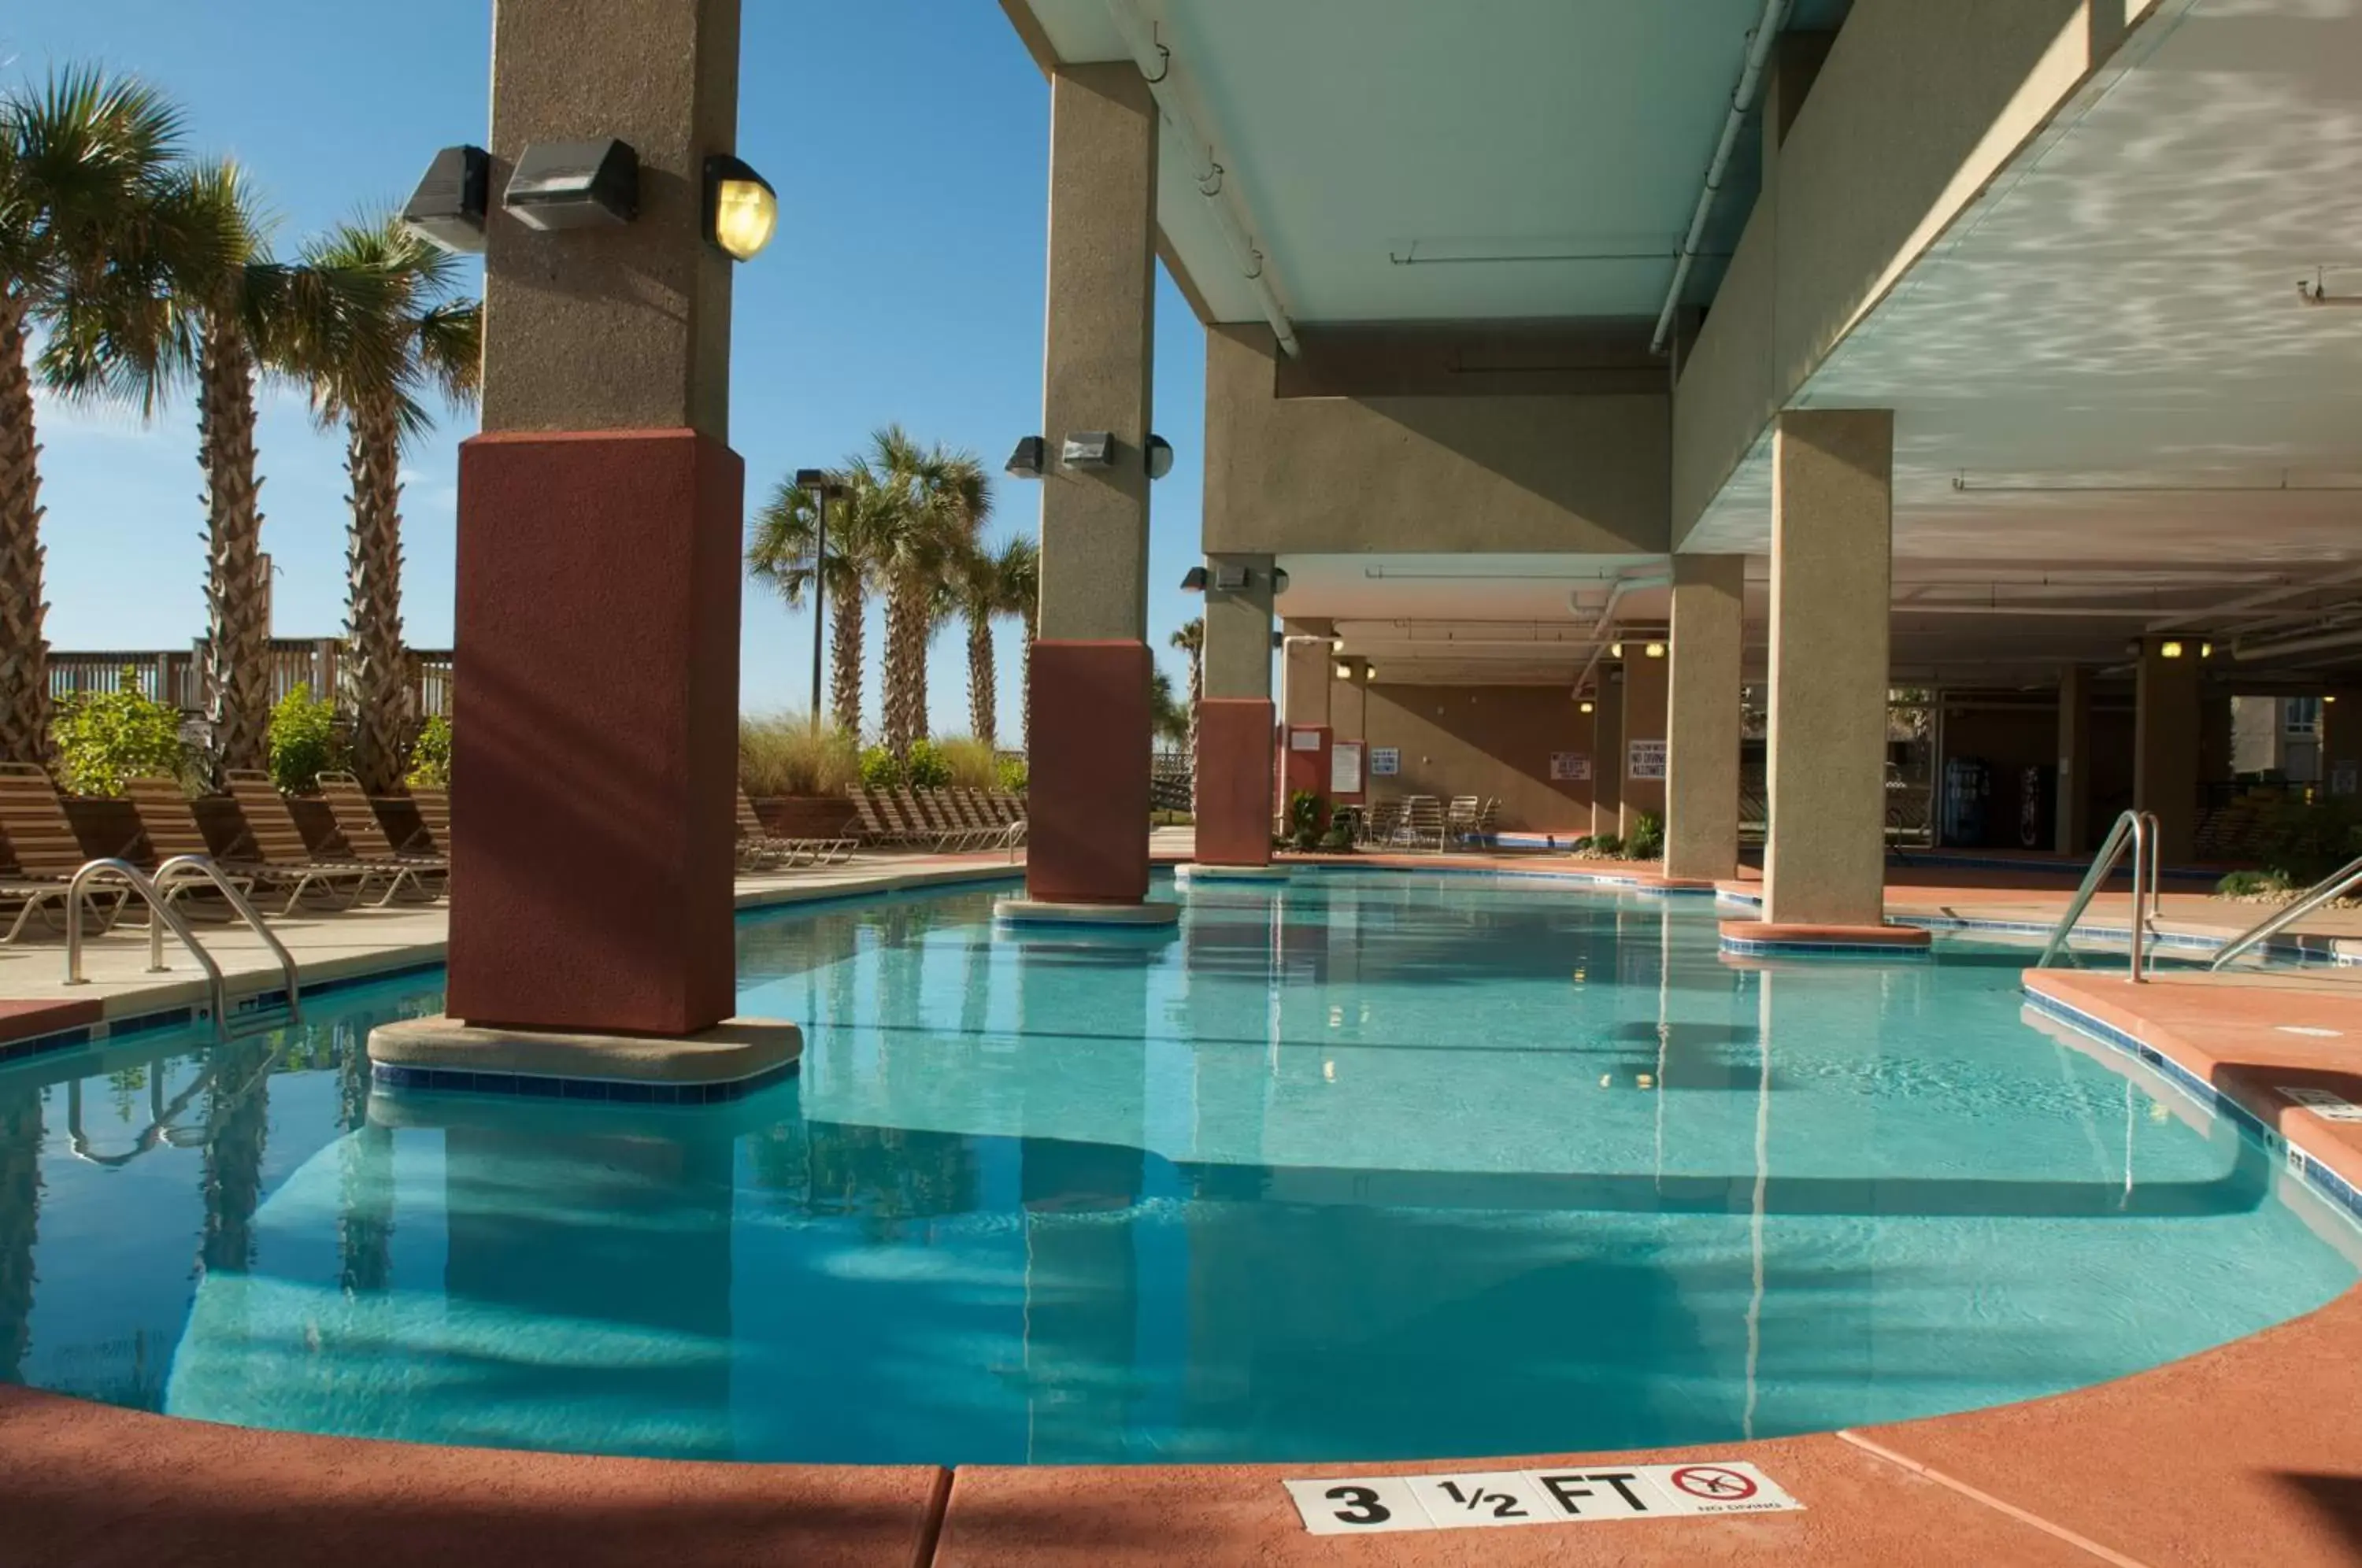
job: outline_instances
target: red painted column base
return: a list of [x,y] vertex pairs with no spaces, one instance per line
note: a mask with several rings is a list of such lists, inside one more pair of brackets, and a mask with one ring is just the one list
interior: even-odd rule
[[685,430],[481,435],[461,445],[455,642],[467,687],[456,724],[447,1012],[472,1024],[590,1032],[688,1035],[734,1012],[734,860],[743,463],[725,444]]
[[1195,859],[1203,865],[1260,867],[1270,865],[1273,819],[1272,772],[1266,763],[1275,723],[1275,704],[1267,699],[1205,699],[1198,705]]
[[1027,896],[1040,903],[1139,903],[1148,892],[1151,754],[1150,652],[1142,641],[1043,640],[1032,645],[1030,670],[1032,719],[1028,787]]

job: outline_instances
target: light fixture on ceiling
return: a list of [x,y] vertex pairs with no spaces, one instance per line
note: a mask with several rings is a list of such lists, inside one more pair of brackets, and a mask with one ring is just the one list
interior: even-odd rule
[[1335,677],[1340,679],[1351,679],[1352,672],[1351,665],[1341,660],[1334,666]]
[[2184,644],[2177,639],[2169,639],[2159,645],[2158,651],[2160,657],[2168,659],[2179,659],[2184,656],[2185,648]]
[[1661,642],[1651,642],[1645,645],[1644,653],[1647,657],[1652,659],[1661,659],[1666,656],[1666,645]]
[[610,138],[575,142],[538,144],[527,147],[518,159],[503,195],[503,207],[527,226],[545,231],[629,225],[636,220],[639,207],[640,170],[637,153],[627,142]]
[[1621,659],[1624,656],[1624,646],[1621,641],[1610,643],[1608,649],[1608,657],[1617,659]]
[[1374,682],[1376,678],[1376,671],[1374,666],[1365,665],[1363,670],[1364,680]]
[[1584,714],[1593,714],[1595,711],[1595,703],[1590,701],[1584,701],[1579,705],[1579,712]]
[[2199,657],[2202,660],[2211,659],[2213,655],[2213,645],[2209,641],[2202,641],[2200,646]]
[[733,155],[708,156],[704,163],[706,237],[734,261],[748,261],[765,248],[774,237],[778,222],[778,197],[772,186],[755,169]]
[[1331,636],[1330,644],[1331,653],[1341,653],[1344,648],[1344,639],[1341,636]]

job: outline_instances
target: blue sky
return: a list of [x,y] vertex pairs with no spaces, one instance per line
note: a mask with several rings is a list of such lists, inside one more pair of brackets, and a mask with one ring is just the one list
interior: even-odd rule
[[[931,0],[750,0],[745,11],[739,150],[782,192],[782,236],[735,280],[732,440],[747,461],[750,510],[789,469],[836,460],[889,420],[999,463],[1040,421],[1048,88],[996,6]],[[73,5],[13,6],[0,20],[0,79],[20,83],[64,63],[92,61],[145,75],[181,102],[197,150],[238,158],[278,216],[281,250],[341,218],[400,204],[437,147],[487,138],[490,0],[414,0],[397,10],[305,0],[78,0]],[[50,642],[61,649],[178,647],[202,632],[203,523],[193,406],[182,397],[146,425],[123,412],[41,406]],[[269,394],[259,440],[279,635],[335,635],[342,624],[344,513],[341,436],[316,432],[298,394]],[[1180,460],[1153,493],[1151,645],[1177,679],[1181,666],[1165,639],[1197,607],[1175,585],[1198,557],[1204,348],[1201,330],[1160,270],[1155,406]],[[405,618],[414,646],[450,644],[456,448],[473,421],[446,421],[407,458]],[[750,712],[804,705],[810,686],[811,624],[751,586],[745,603],[743,703]],[[964,645],[955,626],[937,639],[930,696],[937,734],[967,729]],[[1036,530],[1039,502],[1032,487],[999,480],[993,531]],[[1001,637],[1002,714],[1015,713],[1015,635]],[[877,716],[874,613],[868,718]]]

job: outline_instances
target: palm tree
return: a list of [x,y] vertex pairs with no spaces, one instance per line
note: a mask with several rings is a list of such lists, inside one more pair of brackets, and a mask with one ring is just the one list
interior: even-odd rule
[[[830,706],[836,729],[857,741],[860,733],[866,590],[875,572],[878,520],[891,501],[874,465],[858,454],[828,477],[846,492],[829,508],[827,534],[828,556],[818,573],[830,618]],[[811,589],[820,521],[813,494],[783,479],[754,522],[747,550],[748,575],[773,587],[789,609],[800,609]]]
[[990,491],[982,466],[972,453],[922,447],[900,427],[889,426],[873,436],[872,459],[898,500],[880,510],[875,576],[887,600],[883,740],[888,749],[900,757],[927,734],[927,652],[932,635],[950,604],[952,567],[974,541],[990,513]]
[[1003,591],[1002,613],[1019,617],[1021,629],[1021,743],[1030,754],[1032,719],[1031,690],[1031,654],[1038,635],[1040,595],[1040,547],[1037,539],[1025,536],[1013,536],[1004,544],[1000,558],[1000,585]]
[[323,425],[346,424],[349,487],[348,650],[341,666],[354,717],[354,769],[365,789],[385,792],[399,787],[410,727],[410,685],[402,637],[400,461],[403,441],[432,427],[419,395],[432,390],[455,409],[471,405],[480,383],[482,321],[480,302],[453,296],[460,275],[458,260],[390,218],[344,225],[306,250],[306,264],[322,271],[360,273],[379,284],[365,310],[354,310],[315,356],[293,366],[309,384],[315,414]]
[[967,625],[968,673],[972,734],[988,746],[997,746],[997,659],[992,635],[992,622],[1006,614],[1027,614],[1027,603],[1012,587],[1012,581],[1031,581],[1038,577],[1038,549],[1029,537],[1011,535],[992,552],[972,547],[961,552],[954,565],[955,593]]
[[48,749],[49,707],[38,454],[28,348],[36,329],[104,348],[120,327],[132,346],[144,338],[170,294],[154,287],[161,263],[187,236],[169,222],[174,207],[161,200],[175,178],[182,127],[178,110],[138,81],[77,67],[51,76],[44,87],[0,98],[0,761],[39,762]]
[[1185,624],[1169,638],[1170,646],[1183,652],[1187,659],[1187,694],[1186,714],[1186,751],[1191,777],[1193,813],[1195,808],[1200,710],[1203,695],[1204,620],[1200,616]]

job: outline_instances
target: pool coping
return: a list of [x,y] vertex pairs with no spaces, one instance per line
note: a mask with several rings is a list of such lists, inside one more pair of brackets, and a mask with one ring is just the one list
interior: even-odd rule
[[[1957,1561],[2056,1562],[2350,1564],[2355,1539],[2288,1478],[2362,1474],[2362,1284],[2311,1313],[2146,1372],[2038,1399],[1869,1429],[1657,1450],[1496,1459],[1198,1466],[813,1466],[624,1459],[428,1446],[210,1425],[0,1385],[0,1423],[12,1452],[12,1531],[39,1553],[78,1562],[153,1560],[136,1539],[144,1519],[182,1549],[215,1530],[219,1560],[269,1560],[326,1529],[413,1527],[428,1495],[479,1543],[532,1512],[535,1554],[583,1563],[629,1561],[630,1525],[664,1531],[671,1562],[747,1561],[744,1529],[758,1529],[778,1562],[948,1565],[1384,1562],[1518,1565],[1579,1561],[1593,1538],[1562,1528],[1375,1537],[1349,1544],[1306,1534],[1277,1481],[1283,1476],[1407,1474],[1723,1458],[1758,1463],[1806,1503],[1804,1513],[1627,1524],[1602,1544],[1622,1563],[1903,1562],[1940,1533]],[[2166,1075],[2202,1107],[2294,1152],[2305,1178],[2362,1220],[2362,1155],[2312,1138],[2299,1144],[2212,1075],[2217,1060],[2137,1010],[2142,1000],[2176,990],[2068,971],[2028,970],[2020,980],[2030,1005]],[[701,1551],[697,1496],[759,1497],[760,1526],[734,1517],[729,1544]],[[640,1498],[643,1510],[618,1525],[609,1505],[619,1495]],[[978,867],[926,885],[1006,876]],[[778,902],[875,896],[876,888]]]

